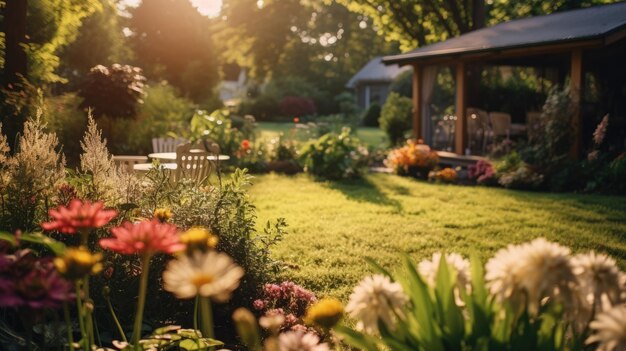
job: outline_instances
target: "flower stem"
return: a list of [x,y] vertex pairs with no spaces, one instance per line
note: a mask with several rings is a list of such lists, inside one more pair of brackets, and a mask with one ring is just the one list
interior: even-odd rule
[[93,322],[93,307],[94,309],[93,303],[90,299],[89,279],[90,279],[88,275],[83,278],[84,285],[83,283],[84,298],[84,302],[91,304],[85,310],[85,319],[86,323],[85,327],[88,337],[89,348],[95,344]]
[[142,322],[146,296],[148,282],[149,264],[151,258],[149,254],[143,254],[142,259],[141,268],[142,270],[139,289],[138,302],[133,332],[133,346],[137,349],[139,349],[139,341],[141,337]]
[[108,296],[104,298],[106,302],[111,315],[114,322],[123,341],[127,343],[127,339],[115,312]]
[[85,328],[84,320],[84,316],[83,305],[81,295],[82,295],[81,286],[81,282],[79,279],[76,283],[76,292],[77,308],[79,325],[81,333],[83,346],[86,351],[89,351],[88,338]]
[[199,297],[199,302],[201,314],[202,322],[202,330],[203,337],[214,339],[213,320],[211,305],[210,298],[208,297]]
[[70,316],[69,308],[67,302],[63,302],[63,309],[64,317],[66,325],[68,342],[70,351],[74,351],[73,329],[72,326]]
[[195,298],[194,305],[193,324],[194,332],[195,330],[197,334],[198,328],[198,318],[199,300],[199,296],[196,296]]

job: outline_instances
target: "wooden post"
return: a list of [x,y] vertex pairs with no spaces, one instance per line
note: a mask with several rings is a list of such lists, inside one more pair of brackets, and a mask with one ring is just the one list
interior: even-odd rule
[[465,62],[459,61],[456,65],[456,116],[457,118],[455,128],[455,152],[459,155],[464,155],[467,144],[467,122],[465,117],[467,101],[466,96],[467,91],[466,86],[466,71]]
[[413,105],[412,134],[415,139],[424,138],[422,127],[422,118],[421,114],[422,110],[421,101],[422,80],[421,67],[417,64],[413,64],[413,74],[412,87],[413,85],[412,98]]
[[573,136],[573,140],[570,152],[570,156],[576,159],[580,158],[580,154],[582,147],[582,129],[581,98],[583,78],[582,61],[582,53],[581,49],[575,49],[571,54],[570,77],[570,94],[575,110],[572,122]]

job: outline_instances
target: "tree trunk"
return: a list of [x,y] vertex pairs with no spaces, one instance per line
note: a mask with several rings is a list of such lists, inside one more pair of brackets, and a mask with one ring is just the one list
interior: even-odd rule
[[485,27],[485,11],[486,13],[485,4],[485,0],[472,0],[472,7],[471,11],[472,15],[472,27],[471,25],[472,30],[479,29]]
[[5,42],[6,46],[5,51],[5,62],[4,73],[5,85],[19,83],[21,79],[20,76],[26,76],[27,70],[27,57],[23,45],[26,41],[26,28],[27,0],[7,0],[4,10],[4,22]]
[[[3,12],[3,30],[5,34],[5,58],[3,80],[3,87],[5,90],[2,95],[9,93],[16,94],[23,88],[21,83],[23,78],[27,77],[27,57],[26,52],[23,46],[26,42],[26,30],[27,0],[6,0],[6,4]],[[14,106],[6,102],[6,98],[1,109],[2,114],[1,119],[3,123],[3,131],[6,135],[11,149],[15,151],[16,136],[20,133],[23,128],[24,119],[23,112]]]

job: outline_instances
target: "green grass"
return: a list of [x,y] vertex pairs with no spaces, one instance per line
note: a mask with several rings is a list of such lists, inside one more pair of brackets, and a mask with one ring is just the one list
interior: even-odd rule
[[[258,126],[259,136],[261,139],[268,140],[278,137],[282,133],[288,136],[296,132],[296,136],[301,139],[304,133],[296,131],[293,123],[263,122],[258,122]],[[380,147],[381,145],[386,146],[387,140],[384,132],[380,128],[366,127],[359,127],[357,131],[357,137],[365,144],[374,148]]]
[[626,198],[589,195],[530,193],[493,188],[438,185],[392,175],[372,174],[362,180],[339,182],[315,182],[305,175],[290,177],[272,174],[255,177],[251,195],[258,208],[259,223],[278,217],[286,217],[290,231],[272,253],[287,265],[282,275],[299,283],[323,296],[330,295],[346,300],[353,286],[363,277],[372,272],[362,257],[370,256],[389,269],[396,269],[401,261],[401,252],[408,252],[416,261],[429,256],[435,251],[458,252],[466,255],[475,250],[484,260],[509,243],[519,243],[542,236],[570,247],[575,251],[595,250],[608,253],[617,259],[622,268],[626,267]]

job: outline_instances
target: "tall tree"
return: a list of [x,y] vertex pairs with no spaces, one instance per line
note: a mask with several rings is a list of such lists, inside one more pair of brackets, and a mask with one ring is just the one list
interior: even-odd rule
[[130,38],[136,57],[136,64],[144,69],[148,78],[159,78],[166,79],[188,96],[196,101],[201,101],[211,96],[214,87],[219,79],[217,53],[214,48],[209,18],[202,16],[189,0],[145,0],[137,7],[130,10],[131,18],[129,24],[132,34]]

